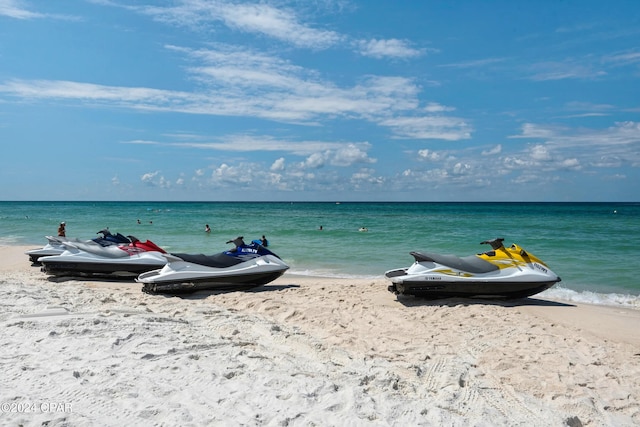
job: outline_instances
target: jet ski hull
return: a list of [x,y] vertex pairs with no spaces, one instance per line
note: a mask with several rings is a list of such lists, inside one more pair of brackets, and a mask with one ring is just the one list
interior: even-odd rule
[[501,282],[479,281],[470,281],[463,283],[459,282],[410,281],[394,283],[389,286],[388,290],[396,294],[412,295],[418,297],[430,299],[440,299],[457,297],[462,298],[501,299],[512,299],[525,298],[547,290],[559,281],[559,279],[547,282],[521,282],[509,281]]
[[140,274],[157,268],[162,265],[162,262],[144,263],[105,262],[85,261],[60,261],[50,260],[50,258],[59,258],[57,257],[47,257],[39,259],[42,265],[41,270],[49,275],[60,276],[95,277],[134,278]]
[[142,291],[148,293],[154,294],[165,293],[175,294],[182,293],[190,293],[202,290],[227,291],[244,290],[255,288],[269,283],[280,277],[286,269],[280,271],[264,273],[259,273],[251,275],[220,277],[213,278],[211,277],[196,279],[191,278],[183,282],[170,281],[162,282],[153,282],[143,283]]

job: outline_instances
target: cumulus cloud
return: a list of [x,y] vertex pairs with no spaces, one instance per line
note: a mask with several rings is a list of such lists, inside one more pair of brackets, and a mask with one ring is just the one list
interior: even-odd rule
[[551,159],[550,153],[549,152],[547,148],[543,145],[536,145],[532,147],[531,147],[529,151],[530,151],[530,157],[535,161],[547,161]]
[[464,163],[458,162],[460,163],[457,163],[453,166],[452,173],[456,175],[466,175],[466,174],[470,173],[471,169],[472,169],[471,165]]
[[285,158],[281,157],[279,158],[273,162],[270,168],[271,171],[276,172],[283,171],[285,168]]
[[367,143],[360,144],[348,144],[341,146],[334,150],[326,150],[322,152],[316,152],[307,157],[303,163],[304,167],[317,169],[329,164],[334,166],[347,167],[359,163],[375,163],[377,159],[373,159],[368,156],[367,151],[371,146]]
[[353,144],[349,144],[338,149],[334,153],[332,160],[332,165],[343,166],[349,166],[356,163],[374,163],[377,161],[368,156],[367,151],[371,146],[368,144],[363,144],[360,146]]
[[350,183],[357,189],[362,189],[366,185],[381,185],[385,183],[384,177],[375,175],[375,170],[370,168],[362,168],[351,175]]
[[440,161],[443,157],[441,153],[431,150],[427,149],[423,149],[418,151],[418,155],[419,159],[423,160],[432,161]]
[[171,182],[163,176],[162,176],[158,170],[154,172],[146,173],[141,176],[141,181],[146,185],[152,187],[157,187],[165,189],[168,189],[172,187]]
[[307,168],[311,168],[315,169],[323,167],[327,162],[331,155],[328,151],[321,153],[314,153],[308,157],[304,162],[304,166]]
[[159,175],[159,171],[155,171],[155,172],[146,173],[141,176],[141,180],[143,183],[153,185],[154,183],[155,178]]

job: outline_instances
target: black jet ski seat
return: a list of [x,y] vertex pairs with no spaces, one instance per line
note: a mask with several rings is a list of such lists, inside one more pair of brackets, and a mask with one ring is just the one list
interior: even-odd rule
[[180,258],[186,262],[217,268],[224,268],[234,266],[244,261],[238,258],[221,253],[212,255],[196,254],[184,254],[176,253],[171,255],[173,255]]
[[462,258],[455,255],[415,252],[410,253],[417,262],[433,262],[444,265],[459,270],[477,274],[488,273],[494,271],[499,270],[499,267],[485,260],[474,255],[463,257]]

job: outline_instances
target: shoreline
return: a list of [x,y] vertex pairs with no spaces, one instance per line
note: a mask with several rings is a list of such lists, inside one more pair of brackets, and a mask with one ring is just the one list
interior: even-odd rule
[[571,303],[539,297],[503,302],[454,299],[429,301],[389,294],[385,279],[340,279],[287,274],[253,291],[221,293],[200,292],[182,298],[143,294],[138,283],[85,280],[52,281],[30,264],[22,246],[0,246],[0,291],[6,304],[3,311],[2,365],[7,378],[0,394],[1,402],[61,400],[72,405],[73,413],[1,414],[12,423],[68,422],[75,425],[167,422],[171,424],[216,424],[261,425],[287,422],[291,425],[330,424],[397,425],[605,425],[628,426],[640,423],[640,311],[628,308]]

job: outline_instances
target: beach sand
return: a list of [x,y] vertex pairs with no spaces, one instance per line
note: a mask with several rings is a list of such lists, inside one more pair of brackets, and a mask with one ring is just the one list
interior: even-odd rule
[[340,279],[285,275],[271,284],[248,292],[211,293],[201,292],[180,298],[144,294],[137,283],[88,280],[50,280],[23,255],[28,247],[0,247],[1,351],[0,425],[94,426],[162,425],[331,426],[431,426],[628,426],[640,424],[640,311],[600,306],[578,305],[537,297],[505,303],[456,299],[431,301],[393,295],[386,290],[388,283],[383,279]]

